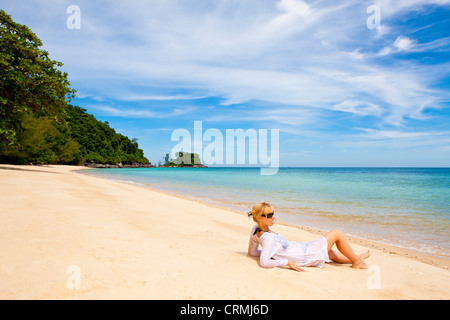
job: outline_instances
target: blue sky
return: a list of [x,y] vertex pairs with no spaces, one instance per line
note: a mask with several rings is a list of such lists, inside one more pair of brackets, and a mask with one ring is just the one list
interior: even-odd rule
[[[152,163],[157,163],[177,142],[171,141],[172,132],[181,127],[193,132],[194,121],[202,121],[203,130],[214,128],[223,132],[227,129],[279,129],[280,166],[450,166],[450,0],[373,0],[369,1],[233,0],[168,0],[128,1],[0,0],[0,8],[11,14],[14,20],[30,27],[42,40],[52,59],[63,62],[72,85],[79,93],[73,102],[128,137],[137,138],[140,146]],[[71,4],[80,7],[80,29],[69,29],[66,24],[70,15],[66,10]],[[380,9],[380,23],[378,29],[369,29],[366,22],[373,15],[366,10],[373,4]]]

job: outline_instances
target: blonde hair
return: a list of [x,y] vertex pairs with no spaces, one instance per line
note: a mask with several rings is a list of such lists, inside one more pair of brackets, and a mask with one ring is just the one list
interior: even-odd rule
[[266,208],[270,208],[273,209],[272,205],[268,203],[263,201],[264,202],[260,202],[253,206],[252,210],[249,212],[248,213],[248,217],[252,217],[255,222],[258,222],[257,218],[263,214],[265,214]]

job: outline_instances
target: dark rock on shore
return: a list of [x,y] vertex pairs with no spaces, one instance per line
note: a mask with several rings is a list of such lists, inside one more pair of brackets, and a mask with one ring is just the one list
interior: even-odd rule
[[178,165],[166,166],[168,165],[164,166],[161,167],[165,168],[208,168],[208,166],[201,164],[196,164],[192,165],[186,165],[182,166]]
[[155,168],[155,166],[150,163],[139,163],[135,162],[131,164],[124,164],[120,163],[114,164],[100,164],[93,162],[86,162],[81,165],[83,166],[93,168]]

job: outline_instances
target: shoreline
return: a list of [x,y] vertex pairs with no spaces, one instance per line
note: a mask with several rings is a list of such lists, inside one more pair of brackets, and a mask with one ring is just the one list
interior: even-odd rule
[[[448,259],[434,255],[395,245],[358,237],[346,234],[344,234],[345,238],[351,243],[355,243],[369,248],[373,248],[388,253],[406,257],[444,269],[450,269],[450,259]],[[205,200],[201,200],[196,198],[190,198],[189,196],[165,190],[155,188],[148,184],[130,182],[123,180],[111,178],[105,176],[89,175],[98,178],[132,185],[170,196],[178,197],[178,198],[197,202],[212,207],[231,211],[246,216],[246,214],[241,211],[231,208],[225,203],[220,203],[219,201],[209,202]],[[326,230],[314,227],[304,226],[277,219],[276,221],[276,225],[283,225],[295,228],[318,235],[322,235],[329,230]],[[83,170],[89,171],[91,168],[82,167],[73,171],[84,175]]]
[[[284,268],[264,269],[259,266],[259,260],[247,255],[249,231],[254,223],[245,214],[142,186],[129,184],[77,172],[86,168],[71,166],[22,166],[0,165],[0,204],[3,223],[0,234],[0,299],[252,299],[450,299],[450,272],[444,268],[423,262],[417,257],[393,252],[388,246],[373,247],[366,241],[350,240],[355,252],[372,251],[368,260],[369,270],[355,270],[346,265],[330,263],[323,268],[309,268],[302,274]],[[317,230],[278,223],[275,229],[289,240],[304,242],[317,238]],[[81,272],[80,288],[73,288],[71,281],[74,269]],[[373,287],[370,280],[378,274],[380,284]]]

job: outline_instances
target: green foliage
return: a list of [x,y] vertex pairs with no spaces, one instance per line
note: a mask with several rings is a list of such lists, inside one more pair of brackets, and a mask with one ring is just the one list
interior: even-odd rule
[[59,124],[47,116],[40,116],[35,114],[27,113],[21,115],[20,119],[21,125],[21,131],[15,136],[19,143],[13,144],[0,143],[0,161],[3,162],[21,164],[32,162],[43,164],[48,163],[62,163],[75,164],[80,160],[79,155],[79,146],[77,142],[72,139],[64,125]]
[[11,17],[4,11],[0,9],[0,142],[16,143],[21,129],[21,118],[24,113],[31,113],[42,112],[56,121],[63,122],[65,106],[75,95],[75,90],[71,89],[67,74],[57,70],[64,64],[50,59],[47,51],[40,49],[42,42],[28,27],[14,22]]
[[179,167],[183,167],[197,165],[202,165],[201,163],[200,156],[196,153],[191,153],[182,151],[174,153],[176,157],[175,159],[171,159],[169,154],[167,153],[164,159],[164,165],[162,166],[169,167],[173,167],[171,166]]
[[62,63],[49,59],[49,53],[41,49],[42,41],[27,27],[14,22],[7,13],[0,9],[0,162],[22,164],[32,162],[44,164],[49,163],[78,164],[85,162],[109,163],[114,164],[121,162],[124,164],[149,162],[138,147],[137,139],[131,140],[124,136],[115,132],[108,124],[97,120],[84,109],[67,104],[75,95],[75,90],[71,89],[67,74],[58,70]]
[[72,138],[80,144],[81,157],[85,162],[108,163],[115,164],[121,162],[124,164],[130,164],[135,162],[142,163],[149,163],[148,159],[145,157],[143,151],[138,146],[137,139],[131,140],[121,134],[116,133],[107,123],[100,122],[93,116],[87,113],[86,110],[79,107],[69,105],[67,111],[69,118],[68,123]]

